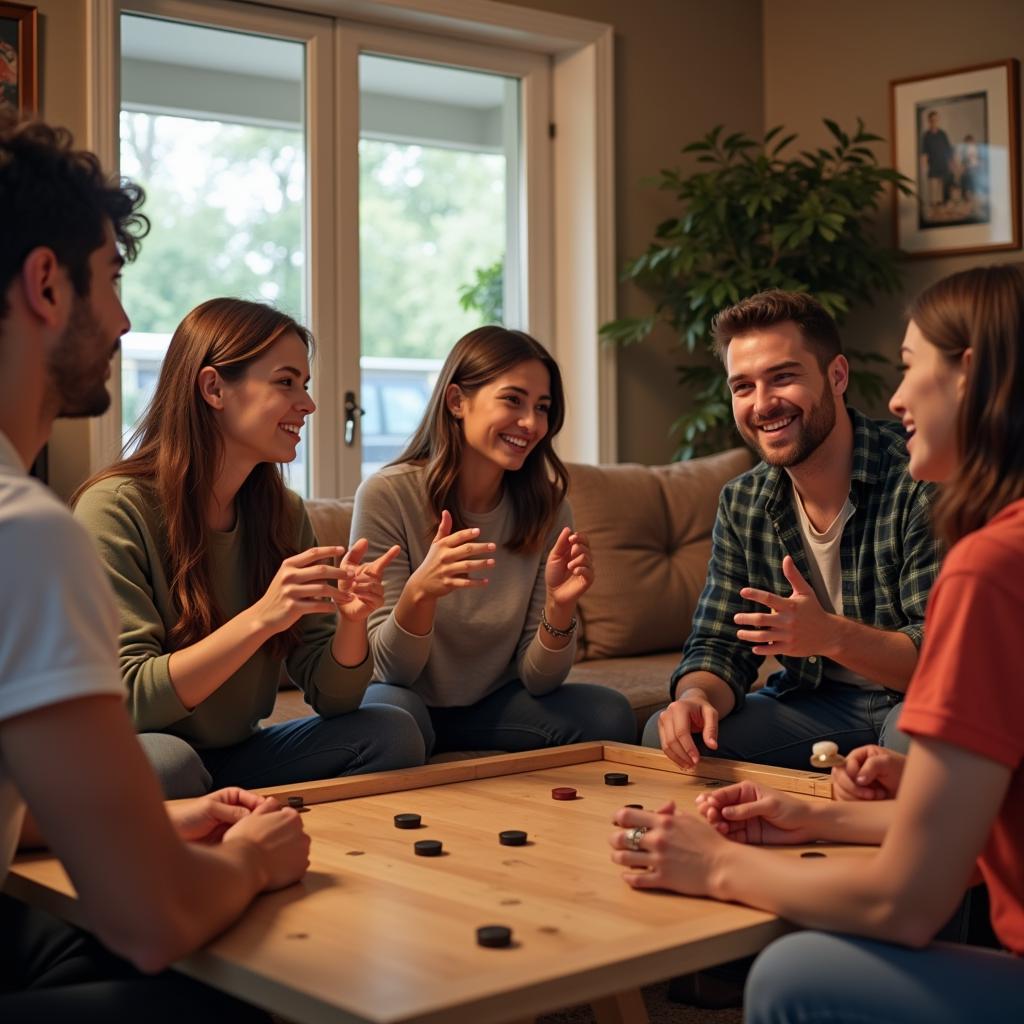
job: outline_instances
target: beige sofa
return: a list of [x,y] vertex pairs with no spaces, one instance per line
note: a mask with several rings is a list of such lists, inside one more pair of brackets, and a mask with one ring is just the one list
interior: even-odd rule
[[[648,467],[634,464],[599,466],[570,464],[570,498],[577,528],[589,534],[595,565],[595,584],[580,602],[579,659],[568,680],[609,685],[626,695],[635,711],[640,729],[648,716],[667,702],[669,676],[677,664],[705,578],[717,501],[723,484],[752,465],[752,456],[743,448],[667,466]],[[317,536],[323,544],[348,544],[353,502],[349,499],[311,499],[306,504]],[[280,721],[308,712],[297,690],[283,690],[271,721]]]

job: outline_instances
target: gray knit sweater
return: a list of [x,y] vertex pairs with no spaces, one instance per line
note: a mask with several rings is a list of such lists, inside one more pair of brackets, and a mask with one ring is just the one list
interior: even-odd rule
[[385,604],[370,616],[368,625],[375,680],[413,688],[429,706],[467,706],[482,699],[517,677],[532,694],[541,695],[559,687],[574,662],[575,640],[561,650],[551,651],[538,640],[537,631],[545,599],[544,566],[548,554],[562,528],[572,523],[569,505],[564,502],[545,541],[537,551],[513,553],[503,547],[511,533],[512,503],[505,496],[493,511],[481,515],[461,514],[465,524],[481,528],[480,541],[496,543],[495,566],[487,571],[487,587],[458,589],[438,600],[432,632],[423,636],[411,635],[395,621],[394,610],[407,579],[423,561],[436,529],[435,518],[426,499],[422,467],[406,464],[387,467],[363,482],[356,494],[351,540],[366,537],[370,543],[367,559],[376,558],[395,543],[403,550],[384,573]]

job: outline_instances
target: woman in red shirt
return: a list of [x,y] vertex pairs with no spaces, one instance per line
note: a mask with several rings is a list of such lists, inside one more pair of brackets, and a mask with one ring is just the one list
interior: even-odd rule
[[[945,484],[935,515],[935,528],[951,547],[929,601],[922,650],[899,725],[914,737],[894,799],[812,804],[746,781],[697,798],[700,812],[713,827],[668,805],[656,813],[623,808],[610,842],[630,884],[750,904],[816,930],[789,936],[772,945],[756,962],[745,991],[748,1022],[810,1022],[1024,1020],[1024,688],[1021,684],[1020,623],[1024,600],[1024,269],[1016,265],[971,269],[939,281],[916,298],[902,347],[903,379],[889,406],[907,428],[911,476]],[[931,942],[979,871],[990,891],[993,928],[1007,953]],[[871,858],[807,860],[774,855],[757,847],[819,840],[880,844]]]

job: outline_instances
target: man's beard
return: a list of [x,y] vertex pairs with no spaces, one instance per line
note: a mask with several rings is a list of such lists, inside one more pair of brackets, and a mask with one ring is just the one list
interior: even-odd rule
[[825,387],[819,402],[814,405],[805,416],[800,417],[798,435],[792,445],[780,451],[771,450],[762,445],[762,433],[755,428],[751,439],[758,453],[767,464],[785,469],[802,463],[816,451],[832,432],[836,421],[836,411],[834,399]]
[[116,339],[112,340],[108,349],[104,350],[101,344],[103,329],[92,312],[87,298],[76,295],[67,327],[52,351],[48,366],[58,402],[58,416],[75,418],[99,416],[110,407],[111,398],[106,386],[106,377],[112,350],[116,349]]

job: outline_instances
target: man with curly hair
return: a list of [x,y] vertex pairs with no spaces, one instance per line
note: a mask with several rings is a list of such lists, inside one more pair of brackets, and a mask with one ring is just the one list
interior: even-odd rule
[[266,1021],[265,1014],[164,969],[231,924],[257,893],[294,883],[308,867],[308,841],[296,812],[242,790],[223,790],[200,799],[165,805],[126,712],[117,655],[118,617],[112,592],[87,535],[55,497],[27,474],[58,416],[90,417],[107,410],[111,358],[129,324],[118,297],[117,282],[123,262],[134,257],[148,224],[139,211],[143,192],[131,184],[108,181],[93,153],[75,150],[68,132],[0,113],[0,505],[0,561],[4,574],[0,597],[0,884],[18,846],[47,845],[60,857],[77,890],[82,916],[95,938],[6,896],[0,896],[0,931],[5,941],[0,966],[0,1019],[9,1024],[19,1021]]

